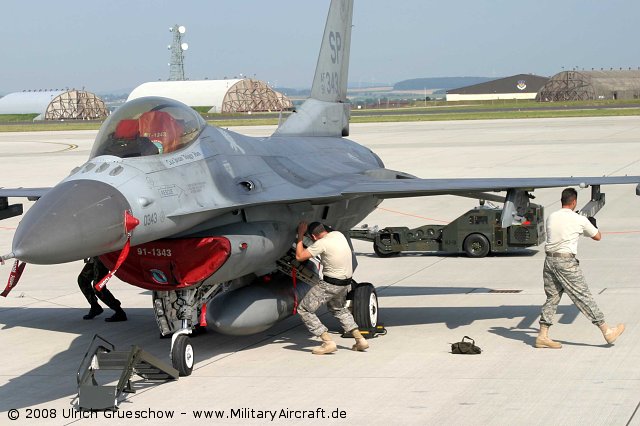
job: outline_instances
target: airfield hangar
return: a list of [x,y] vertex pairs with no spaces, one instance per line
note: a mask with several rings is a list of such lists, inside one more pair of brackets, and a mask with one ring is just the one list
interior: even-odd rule
[[278,111],[290,109],[294,106],[288,97],[272,89],[263,81],[252,79],[226,79],[222,80],[197,80],[148,82],[137,87],[132,91],[127,100],[130,100],[146,96],[159,96],[174,99],[193,107],[208,107],[210,113],[259,112],[268,111]]
[[447,90],[446,95],[446,101],[491,100],[503,100],[526,99],[531,100],[535,99],[539,90],[550,78],[531,74],[520,74],[486,82],[456,89]]
[[108,116],[108,110],[103,100],[91,92],[72,89],[70,90],[32,90],[12,93],[0,98],[0,114],[39,114],[34,120],[102,120]]
[[565,101],[617,99],[640,99],[640,70],[618,70],[582,71],[572,70],[557,73],[540,89],[537,100],[542,102]]

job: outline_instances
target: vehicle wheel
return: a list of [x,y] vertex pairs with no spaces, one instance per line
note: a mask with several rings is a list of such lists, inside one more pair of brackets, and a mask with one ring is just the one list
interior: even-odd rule
[[392,252],[383,251],[383,250],[379,248],[379,247],[374,240],[373,247],[373,249],[376,255],[381,258],[390,257],[398,254],[400,252],[390,251]]
[[463,244],[463,248],[468,257],[475,258],[480,258],[484,257],[489,253],[490,249],[490,243],[484,235],[480,234],[472,234],[467,236]]
[[366,329],[371,329],[376,327],[378,320],[378,301],[377,294],[373,285],[369,283],[360,283],[355,287],[353,295],[353,316],[359,328]]
[[179,335],[176,339],[171,352],[172,366],[178,370],[180,376],[189,376],[192,372],[194,364],[194,351],[192,345],[188,336],[184,335]]

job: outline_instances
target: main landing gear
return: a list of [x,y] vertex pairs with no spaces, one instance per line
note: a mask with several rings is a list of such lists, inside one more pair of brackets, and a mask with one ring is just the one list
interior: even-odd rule
[[349,294],[352,299],[352,313],[354,318],[360,329],[375,329],[378,324],[378,299],[376,291],[373,285],[369,283],[356,283],[351,286],[355,286]]
[[[375,330],[378,323],[378,297],[374,286],[370,283],[358,283],[352,280],[351,289],[347,296],[347,306],[351,311],[355,321],[361,330]],[[289,276],[296,270],[297,278],[307,282],[312,285],[317,285],[320,281],[317,269],[311,267],[311,261],[303,265],[295,259],[295,250],[291,249],[287,254],[277,261],[277,267],[283,273]]]

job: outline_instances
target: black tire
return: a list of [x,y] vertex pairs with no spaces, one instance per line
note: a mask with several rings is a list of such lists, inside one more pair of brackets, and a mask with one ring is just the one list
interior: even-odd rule
[[373,285],[369,283],[358,283],[353,291],[352,311],[354,319],[360,329],[371,329],[375,328],[378,322],[378,301],[377,294]]
[[379,248],[379,247],[374,240],[373,245],[373,249],[375,254],[379,257],[384,258],[394,256],[398,254],[400,252],[390,251],[392,252],[383,251],[383,250]]
[[480,234],[469,234],[465,239],[463,245],[463,249],[467,256],[473,258],[481,258],[486,256],[490,251],[490,244],[488,240],[484,235]]
[[182,377],[191,375],[194,364],[194,354],[193,347],[188,336],[184,335],[179,335],[175,341],[171,353],[172,366],[177,369],[179,373]]

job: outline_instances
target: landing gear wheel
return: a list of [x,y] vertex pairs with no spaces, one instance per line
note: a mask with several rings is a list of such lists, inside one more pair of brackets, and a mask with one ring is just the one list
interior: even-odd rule
[[360,283],[355,287],[353,295],[353,315],[357,324],[360,329],[373,329],[376,327],[378,320],[378,301],[377,294],[373,285],[369,283]]
[[484,235],[480,234],[472,234],[467,236],[463,244],[463,249],[467,256],[473,258],[480,258],[484,257],[489,253],[490,249],[490,243]]
[[373,249],[375,253],[377,256],[382,258],[394,256],[398,254],[399,254],[399,252],[391,251],[392,252],[383,251],[374,241],[373,245]]
[[179,373],[182,377],[191,375],[194,364],[194,351],[192,345],[188,336],[184,335],[179,335],[175,341],[171,353],[172,366],[177,369]]

